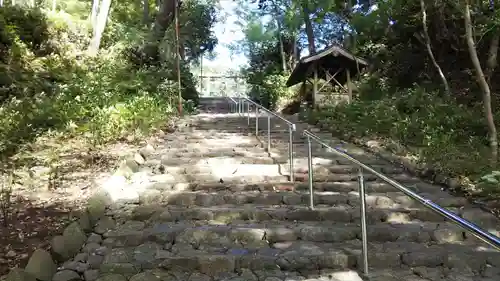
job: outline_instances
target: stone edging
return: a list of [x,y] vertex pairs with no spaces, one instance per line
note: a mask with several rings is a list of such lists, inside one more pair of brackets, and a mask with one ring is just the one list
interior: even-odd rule
[[[113,187],[100,186],[98,190],[89,198],[85,207],[78,219],[69,224],[64,230],[62,234],[54,237],[50,240],[51,248],[51,252],[41,249],[35,250],[29,259],[25,268],[15,268],[10,271],[5,280],[6,281],[65,281],[97,279],[98,275],[98,270],[88,270],[80,272],[58,268],[58,264],[66,262],[74,258],[76,262],[82,248],[92,237],[92,232],[99,220],[105,216],[106,209],[112,202],[107,188]],[[115,183],[117,178],[120,182],[126,182],[133,174],[138,172],[141,165],[145,164],[145,159],[155,151],[153,144],[147,144],[133,155],[121,160],[110,180]],[[91,277],[85,276],[89,272],[95,276]],[[84,279],[80,274],[84,275]]]

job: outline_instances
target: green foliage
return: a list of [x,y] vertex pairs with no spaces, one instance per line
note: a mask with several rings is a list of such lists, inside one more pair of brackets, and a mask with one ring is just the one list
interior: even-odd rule
[[482,120],[482,112],[479,106],[471,108],[462,105],[438,98],[436,92],[426,92],[423,88],[417,87],[405,90],[379,100],[357,100],[350,104],[343,104],[326,108],[320,111],[311,113],[310,117],[312,121],[326,120],[332,130],[339,134],[347,137],[381,139],[390,140],[414,149],[422,163],[432,163],[438,171],[456,175],[478,176],[489,169],[489,158],[485,156],[487,145],[487,132]]
[[[88,44],[91,34],[87,19],[90,9],[90,3],[68,0],[58,2],[59,11],[51,11],[15,6],[4,6],[0,11],[0,154],[11,153],[38,136],[49,133],[64,133],[65,137],[82,136],[93,147],[130,135],[142,134],[164,125],[176,111],[178,88],[175,60],[170,56],[164,56],[164,60],[152,66],[138,64],[131,59],[130,49],[142,43],[148,31],[141,21],[143,15],[135,2],[115,6],[112,12],[100,56],[87,58],[83,53]],[[187,113],[194,112],[198,99],[195,79],[184,61],[181,66],[181,88]],[[200,19],[189,24],[202,26],[205,37],[196,36],[194,45],[207,43],[212,48],[215,43],[209,30],[214,23],[213,19]],[[192,18],[207,10],[207,17],[215,12],[208,6],[199,6]],[[200,55],[204,50],[195,49],[188,56]],[[49,8],[52,3],[45,3]],[[186,40],[192,37],[185,35]]]
[[491,172],[481,177],[478,181],[477,186],[481,191],[484,195],[489,196],[494,195],[498,196],[500,188],[500,171],[491,171]]
[[285,101],[290,101],[292,97],[293,93],[290,89],[286,87],[286,82],[288,78],[288,75],[274,74],[276,75],[269,75],[264,78],[262,82],[262,86],[258,87],[256,84],[251,90],[259,89],[259,95],[258,99],[260,100],[261,104],[265,106],[270,109],[275,110],[279,104]]

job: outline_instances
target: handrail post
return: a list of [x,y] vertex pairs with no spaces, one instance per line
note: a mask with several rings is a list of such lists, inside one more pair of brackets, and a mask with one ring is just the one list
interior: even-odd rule
[[289,155],[289,168],[290,172],[289,178],[290,176],[290,182],[294,182],[294,170],[293,147],[293,133],[294,129],[290,124],[289,127],[289,145],[288,149]]
[[267,143],[267,151],[270,155],[271,151],[271,117],[268,113],[267,124],[268,128]]
[[258,127],[259,123],[258,125],[259,113],[259,109],[256,105],[255,110],[256,114],[255,121],[255,135],[258,136],[258,129],[259,125]]
[[365,190],[363,170],[360,166],[358,172],[359,193],[360,199],[360,209],[361,215],[360,213],[361,221],[362,252],[363,264],[363,270],[366,277],[369,273],[368,264],[368,249],[367,234],[366,211],[366,203]]
[[245,101],[247,105],[247,125],[250,126],[250,103],[247,101]]
[[312,154],[312,148],[311,139],[309,135],[307,136],[308,148],[308,175],[309,193],[310,197],[309,206],[312,211],[314,208],[314,202],[313,183],[313,173]]

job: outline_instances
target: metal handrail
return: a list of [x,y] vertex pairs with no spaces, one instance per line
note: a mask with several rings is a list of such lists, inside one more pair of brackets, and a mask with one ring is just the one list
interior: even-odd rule
[[492,247],[500,251],[500,238],[493,234],[485,230],[473,223],[440,206],[432,201],[421,196],[394,180],[380,173],[351,156],[346,152],[338,148],[334,148],[327,144],[316,135],[304,129],[303,135],[307,137],[308,145],[308,166],[310,201],[310,208],[314,209],[313,179],[311,139],[325,147],[331,150],[338,155],[348,160],[359,167],[358,174],[359,191],[361,203],[361,217],[362,239],[362,248],[364,267],[364,273],[368,275],[368,257],[367,240],[366,207],[365,188],[364,184],[363,171],[369,172],[423,205],[427,208],[450,220]]
[[[259,135],[259,109],[267,113],[267,152],[271,154],[271,117],[275,117],[284,122],[288,125],[289,139],[288,147],[289,169],[289,178],[290,182],[294,182],[293,143],[293,134],[296,130],[296,125],[288,120],[271,111],[259,104],[253,101],[246,97],[240,97],[238,105],[238,115],[244,114],[246,104],[247,119],[247,123],[250,127],[250,119],[251,105],[255,106],[255,136],[258,137]],[[231,100],[235,101],[232,97]]]
[[296,129],[296,125],[288,120],[269,110],[263,106],[257,103],[246,97],[243,98],[243,99],[248,102],[249,102],[260,109],[264,110],[266,113],[270,114],[275,117],[286,123],[288,125],[293,128],[293,131],[297,130]]
[[238,109],[238,114],[241,115],[240,109],[239,107],[239,103],[232,97],[227,96],[227,98],[231,101],[233,102],[230,105],[230,111],[232,114],[234,110],[235,112],[235,108],[237,105]]

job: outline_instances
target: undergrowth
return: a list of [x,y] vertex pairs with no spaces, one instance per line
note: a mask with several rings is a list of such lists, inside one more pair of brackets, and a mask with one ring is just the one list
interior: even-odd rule
[[[130,46],[135,43],[130,41],[106,42],[108,48],[96,57],[88,57],[84,55],[90,33],[87,23],[78,20],[64,12],[45,12],[41,10],[7,6],[0,9],[0,154],[11,154],[38,136],[50,132],[64,133],[65,138],[79,136],[87,139],[94,145],[105,143],[131,134],[147,132],[164,124],[175,111],[172,101],[177,92],[177,84],[173,65],[167,61],[158,66],[146,67],[134,64],[128,52]],[[183,69],[183,89],[193,101],[187,103],[197,102],[197,94],[194,88],[194,82],[188,69]],[[141,35],[141,30],[127,31]]]
[[[326,123],[332,132],[345,138],[351,139],[378,140],[388,148],[397,154],[412,154],[420,166],[432,167],[435,172],[459,178],[464,178],[475,183],[481,183],[492,170],[489,153],[486,128],[481,105],[467,106],[448,100],[439,97],[438,93],[425,91],[422,87],[416,87],[395,92],[389,94],[376,92],[381,87],[361,87],[361,98],[349,104],[345,103],[327,107],[309,113],[308,118],[315,123],[319,122]],[[483,188],[482,192],[500,194],[500,184],[497,189],[491,188],[492,179],[488,189]]]

